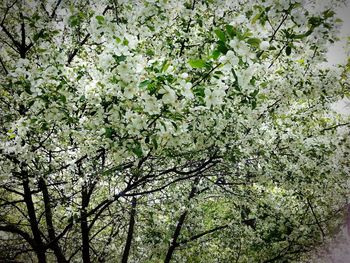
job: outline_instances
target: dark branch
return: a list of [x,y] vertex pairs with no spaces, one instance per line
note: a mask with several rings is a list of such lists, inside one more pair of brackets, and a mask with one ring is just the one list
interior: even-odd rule
[[182,241],[177,244],[182,245],[195,240],[200,238],[208,234],[210,234],[219,230],[220,230],[224,229],[228,227],[228,225],[221,225],[223,226],[219,226],[214,228],[201,233],[193,236],[186,240]]

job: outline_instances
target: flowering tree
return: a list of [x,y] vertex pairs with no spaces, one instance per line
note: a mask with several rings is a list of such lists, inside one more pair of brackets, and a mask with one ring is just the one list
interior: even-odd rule
[[0,65],[0,140],[0,207],[1,259],[46,262],[287,262],[307,260],[308,252],[326,241],[339,225],[348,190],[349,144],[346,128],[350,121],[331,110],[329,105],[349,93],[349,65],[329,68],[323,65],[328,44],[335,41],[340,22],[332,9],[338,2],[330,2],[331,7],[315,8],[312,2],[296,0],[227,1],[221,0],[136,0],[64,1],[6,0],[1,2]]

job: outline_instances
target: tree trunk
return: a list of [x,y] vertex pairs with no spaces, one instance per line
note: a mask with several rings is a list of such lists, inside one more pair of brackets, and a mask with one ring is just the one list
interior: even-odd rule
[[169,247],[165,258],[164,263],[169,263],[176,248],[178,244],[177,245],[177,240],[180,235],[181,230],[187,214],[187,211],[183,212],[180,217],[176,226],[176,228],[173,235],[172,241]]
[[87,209],[89,201],[89,198],[87,188],[85,183],[82,188],[82,202],[81,219],[81,223],[82,245],[82,251],[83,263],[91,263],[90,257],[89,238],[89,229],[87,219]]
[[129,225],[126,243],[125,246],[122,258],[122,263],[126,263],[128,262],[128,258],[130,251],[132,241],[133,237],[135,223],[136,207],[136,199],[134,196],[132,199],[130,216]]
[[[180,235],[183,224],[187,215],[188,211],[186,209],[181,215],[176,226],[176,228],[173,235],[171,243],[169,247],[165,258],[164,263],[169,263],[175,250],[178,245],[178,243],[177,241]],[[197,191],[197,186],[200,180],[200,179],[199,175],[195,180],[188,198],[189,200],[193,198],[195,195]]]
[[68,262],[65,258],[65,257],[59,245],[58,241],[52,241],[56,239],[56,237],[55,230],[53,224],[52,216],[51,203],[50,197],[46,183],[44,179],[40,178],[39,182],[39,186],[43,194],[43,198],[45,207],[45,215],[47,228],[50,241],[51,242],[53,242],[52,247],[53,250],[58,263],[64,263]]
[[36,253],[38,259],[38,263],[46,263],[46,257],[45,250],[43,249],[39,249],[41,250],[37,250]]
[[35,252],[37,256],[38,260],[39,263],[46,263],[46,261],[45,248],[41,238],[40,231],[38,226],[38,222],[36,216],[34,205],[32,198],[31,189],[30,191],[28,176],[26,172],[22,171],[22,175],[23,181],[22,183],[24,191],[24,200],[26,204],[27,209],[31,228],[35,243]]

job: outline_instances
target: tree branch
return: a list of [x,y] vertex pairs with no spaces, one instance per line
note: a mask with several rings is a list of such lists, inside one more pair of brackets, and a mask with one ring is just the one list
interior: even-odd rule
[[219,226],[214,228],[201,233],[193,236],[186,240],[179,242],[178,245],[183,245],[189,242],[193,241],[202,237],[208,234],[210,234],[219,230],[227,228],[228,226],[226,223],[225,225]]
[[8,232],[10,233],[17,234],[27,241],[31,246],[31,247],[35,248],[36,247],[36,243],[35,243],[34,239],[31,238],[29,234],[20,229],[13,225],[9,225],[3,226],[0,225],[0,231]]
[[322,235],[323,241],[325,238],[325,234],[323,229],[313,208],[313,206],[312,206],[310,201],[309,198],[306,198],[306,200],[316,221],[316,223],[320,230]]
[[0,56],[0,63],[2,67],[3,68],[6,75],[9,73],[2,59],[1,58]]
[[[169,263],[176,248],[177,246],[178,248],[179,244],[177,241],[177,240],[179,237],[185,220],[188,213],[188,209],[187,209],[180,215],[180,219],[179,217],[172,239],[165,258],[164,263]],[[195,180],[194,181],[192,188],[188,197],[188,200],[192,199],[195,195],[197,191],[197,186],[200,180],[200,176],[197,176]]]
[[136,207],[136,198],[134,197],[132,197],[129,224],[128,230],[127,237],[122,258],[122,263],[127,263],[131,247],[133,236],[135,223]]

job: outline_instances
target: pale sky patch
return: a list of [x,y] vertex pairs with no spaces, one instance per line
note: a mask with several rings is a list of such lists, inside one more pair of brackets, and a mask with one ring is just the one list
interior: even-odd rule
[[[337,15],[343,22],[340,31],[339,41],[335,42],[329,49],[327,54],[328,64],[333,65],[341,64],[345,64],[350,54],[350,47],[349,43],[350,31],[350,0],[347,0],[347,5],[344,7],[338,7],[336,11]],[[342,99],[332,107],[338,112],[344,114],[350,114],[350,99]]]
[[[328,62],[329,65],[345,64],[350,54],[349,50],[350,50],[349,40],[350,34],[350,0],[347,0],[347,6],[345,7],[337,8],[336,12],[338,17],[343,20],[343,24],[340,30],[340,37],[339,41],[333,44],[330,48],[327,54]],[[338,234],[333,241],[317,259],[318,260],[314,262],[331,263],[350,263],[350,236],[346,226],[344,226]],[[341,114],[350,115],[350,99],[342,99],[331,107]]]
[[349,52],[349,47],[346,47],[347,42],[349,37],[350,37],[350,0],[347,1],[347,6],[345,7],[337,8],[336,13],[337,11],[337,17],[339,17],[343,22],[343,24],[340,30],[340,40],[336,42],[331,46],[327,55],[328,59],[328,63],[333,65],[338,64],[342,64],[346,63]]

